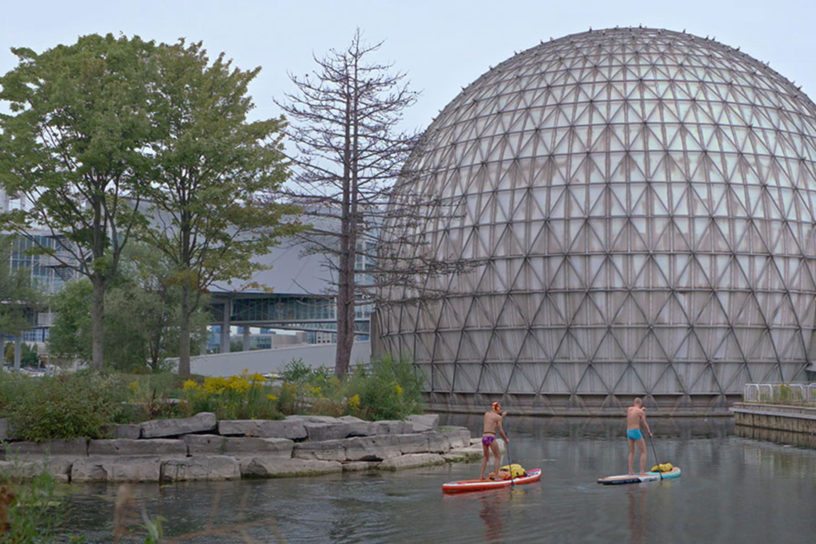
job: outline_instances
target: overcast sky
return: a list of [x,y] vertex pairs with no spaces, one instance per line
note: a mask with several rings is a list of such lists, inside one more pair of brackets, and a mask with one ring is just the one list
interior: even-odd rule
[[302,0],[298,1],[258,0],[106,0],[37,1],[0,0],[0,74],[17,65],[9,48],[22,45],[40,52],[61,43],[73,44],[79,35],[114,33],[172,43],[182,36],[189,41],[202,41],[212,57],[223,51],[240,69],[263,67],[250,90],[260,118],[280,114],[272,100],[293,89],[286,73],[303,74],[313,69],[312,54],[321,56],[331,48],[344,49],[358,26],[369,43],[384,41],[378,60],[393,62],[396,69],[406,72],[412,88],[422,93],[418,102],[406,114],[406,127],[421,130],[465,86],[493,66],[518,52],[544,41],[589,29],[645,25],[713,37],[766,63],[789,79],[796,81],[812,98],[816,96],[816,0],[677,0],[673,1],[579,0],[546,1],[522,0],[467,1],[423,0]]

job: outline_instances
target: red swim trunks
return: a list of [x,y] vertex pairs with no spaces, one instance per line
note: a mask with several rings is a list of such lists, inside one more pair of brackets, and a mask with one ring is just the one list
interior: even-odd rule
[[489,447],[495,440],[495,436],[485,434],[482,438],[482,444]]

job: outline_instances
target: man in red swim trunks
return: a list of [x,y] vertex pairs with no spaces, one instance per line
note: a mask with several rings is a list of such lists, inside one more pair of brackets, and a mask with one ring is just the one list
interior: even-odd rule
[[498,445],[495,441],[497,431],[505,442],[509,444],[509,439],[506,435],[502,427],[502,421],[506,413],[501,410],[501,406],[499,402],[493,402],[490,411],[485,412],[482,439],[483,452],[484,456],[481,467],[480,479],[485,479],[485,471],[489,458],[491,449],[494,457],[495,467],[494,473],[498,474],[500,465],[500,451]]
[[645,475],[645,470],[646,448],[645,441],[641,432],[641,425],[644,426],[650,437],[652,437],[652,433],[646,420],[645,409],[642,404],[642,399],[638,397],[633,400],[633,405],[627,408],[627,436],[629,448],[628,463],[628,470],[630,475],[633,474],[633,463],[635,451],[635,445],[637,445],[640,452],[640,475]]

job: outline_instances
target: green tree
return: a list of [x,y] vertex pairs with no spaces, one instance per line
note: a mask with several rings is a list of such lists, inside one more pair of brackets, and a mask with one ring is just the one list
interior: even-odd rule
[[[130,244],[119,273],[108,289],[105,308],[104,366],[128,371],[159,370],[167,357],[177,356],[180,289],[169,284],[156,254],[140,244]],[[52,307],[57,314],[52,325],[48,342],[51,355],[62,359],[88,361],[90,357],[91,313],[91,299],[92,287],[87,279],[69,282],[62,291],[53,297]],[[205,340],[208,317],[204,311],[198,311],[192,318],[193,343],[196,347]]]
[[145,148],[157,125],[151,106],[155,74],[153,58],[154,44],[137,38],[109,36],[83,36],[72,46],[59,45],[40,54],[26,48],[11,49],[18,59],[18,66],[0,78],[0,100],[6,103],[11,113],[0,115],[0,184],[23,201],[23,207],[0,216],[0,226],[30,238],[36,245],[39,240],[29,234],[34,227],[44,228],[64,242],[57,248],[37,245],[38,250],[88,278],[92,287],[92,366],[98,370],[103,366],[104,310],[105,291],[115,276],[123,249],[136,228],[145,222],[140,210],[141,189],[149,163]]
[[206,289],[215,282],[247,278],[261,266],[251,258],[269,250],[280,237],[297,232],[298,224],[284,219],[298,212],[296,207],[274,202],[273,195],[287,177],[287,168],[281,148],[282,118],[247,122],[247,115],[254,106],[246,88],[260,70],[240,71],[221,55],[211,61],[200,43],[186,44],[183,40],[173,45],[159,47],[156,58],[158,68],[157,91],[161,98],[161,137],[151,143],[156,165],[150,197],[156,209],[155,220],[144,240],[160,251],[172,265],[171,282],[180,288],[179,374],[186,377],[190,371],[190,318],[201,305]]

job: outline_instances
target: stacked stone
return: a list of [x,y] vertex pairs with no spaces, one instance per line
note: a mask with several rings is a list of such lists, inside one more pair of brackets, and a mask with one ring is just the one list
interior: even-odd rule
[[[200,413],[190,418],[147,421],[137,425],[116,425],[111,428],[111,439],[89,439],[52,440],[41,442],[11,441],[4,444],[0,469],[31,477],[45,470],[66,482],[220,480],[314,475],[345,471],[376,469],[392,470],[472,459],[481,455],[481,448],[471,446],[470,431],[463,427],[438,427],[439,416],[435,414],[409,416],[406,420],[369,422],[354,417],[290,416],[282,420],[217,420],[214,413]],[[0,440],[8,440],[8,436],[0,436]]]

